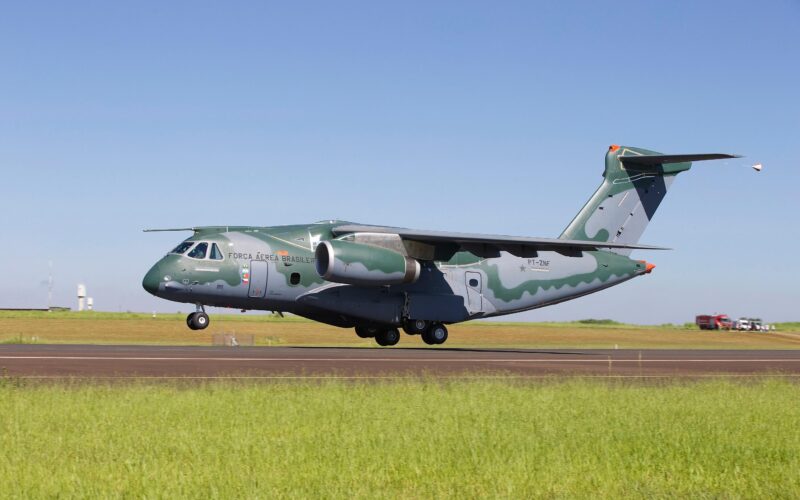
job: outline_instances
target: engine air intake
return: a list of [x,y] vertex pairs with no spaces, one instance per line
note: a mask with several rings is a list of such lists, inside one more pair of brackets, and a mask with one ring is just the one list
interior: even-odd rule
[[317,273],[325,280],[341,283],[364,286],[378,286],[414,283],[419,278],[421,267],[418,261],[394,251],[385,248],[339,240],[322,241],[317,247],[315,253],[315,264]]

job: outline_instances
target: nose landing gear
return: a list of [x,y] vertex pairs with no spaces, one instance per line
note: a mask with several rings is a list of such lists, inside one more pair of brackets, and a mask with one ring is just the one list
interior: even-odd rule
[[186,319],[187,325],[190,329],[195,330],[202,330],[208,327],[210,320],[207,314],[206,314],[202,305],[198,303],[197,307],[197,311],[188,315]]
[[188,315],[187,318],[187,324],[190,329],[195,330],[201,330],[207,328],[209,324],[210,320],[207,314],[203,312],[196,312]]

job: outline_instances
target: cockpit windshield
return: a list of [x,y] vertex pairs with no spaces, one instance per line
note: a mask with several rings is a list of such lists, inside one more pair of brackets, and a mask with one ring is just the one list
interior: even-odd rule
[[204,242],[200,242],[187,254],[188,257],[198,259],[204,259],[206,255],[208,244]]
[[169,253],[178,254],[182,254],[184,253],[190,248],[194,245],[195,242],[191,241],[184,241]]
[[222,252],[220,250],[216,243],[212,243],[212,245],[210,255],[210,259],[215,260],[222,260],[223,258]]

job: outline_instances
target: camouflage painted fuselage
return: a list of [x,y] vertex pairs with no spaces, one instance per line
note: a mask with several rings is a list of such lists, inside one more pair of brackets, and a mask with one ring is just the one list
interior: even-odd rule
[[606,153],[602,183],[558,239],[494,236],[357,225],[340,221],[327,221],[308,225],[272,227],[193,227],[194,235],[186,241],[206,243],[207,253],[197,252],[202,258],[192,258],[191,244],[162,258],[146,275],[142,285],[152,294],[174,301],[243,309],[285,311],[338,326],[398,326],[409,320],[424,320],[432,324],[457,322],[512,313],[551,305],[601,290],[648,272],[653,266],[628,257],[633,249],[656,249],[637,243],[678,174],[690,170],[692,161],[733,158],[726,154],[665,155],[647,149],[612,145]]
[[271,227],[219,227],[198,231],[186,241],[216,243],[222,253],[222,260],[196,259],[183,254],[168,254],[152,267],[143,280],[143,285],[151,294],[173,301],[241,309],[289,312],[325,323],[346,327],[361,325],[399,325],[407,318],[454,323],[476,318],[495,316],[546,306],[588,294],[620,283],[646,272],[644,263],[618,254],[598,250],[566,255],[553,251],[540,251],[524,258],[496,250],[487,254],[459,251],[446,261],[422,261],[418,279],[414,283],[382,286],[359,286],[325,281],[315,268],[315,249],[321,242],[348,237],[334,235],[331,228],[344,224],[340,221],[327,221],[310,225]]

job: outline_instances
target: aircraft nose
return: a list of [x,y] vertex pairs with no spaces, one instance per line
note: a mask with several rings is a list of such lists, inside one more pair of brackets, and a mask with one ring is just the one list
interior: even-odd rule
[[154,295],[157,294],[160,281],[161,277],[160,269],[160,265],[156,264],[147,272],[143,279],[142,284],[143,288],[148,292]]

